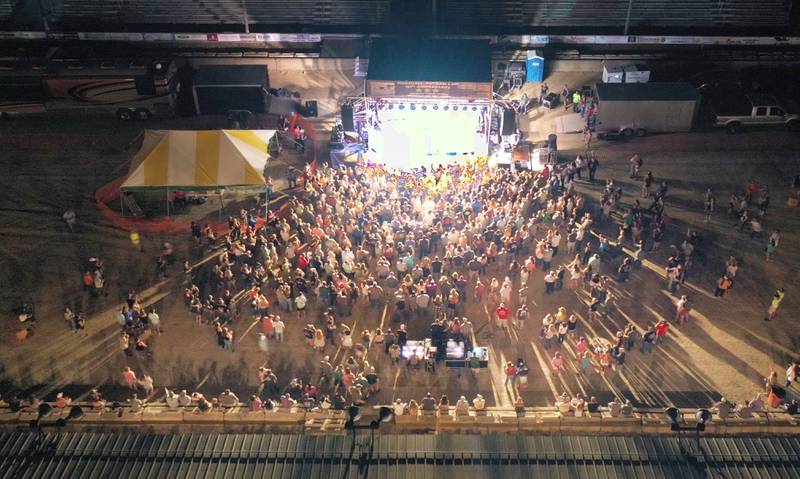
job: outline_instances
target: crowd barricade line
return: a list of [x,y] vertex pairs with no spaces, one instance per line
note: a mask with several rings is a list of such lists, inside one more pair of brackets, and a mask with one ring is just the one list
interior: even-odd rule
[[[504,433],[630,434],[660,435],[670,433],[670,424],[661,411],[642,409],[629,416],[612,416],[607,410],[581,417],[561,414],[556,408],[526,408],[522,414],[511,408],[488,408],[479,412],[471,408],[467,414],[457,414],[452,406],[449,411],[427,414],[394,416],[393,422],[396,432],[452,432]],[[194,406],[169,408],[163,403],[147,403],[135,413],[126,405],[113,409],[109,406],[100,411],[94,410],[89,403],[75,403],[83,408],[84,415],[68,422],[91,426],[112,426],[207,425],[256,426],[288,428],[317,433],[341,434],[345,430],[346,412],[336,410],[306,410],[299,408],[251,411],[243,404],[233,407],[201,412]],[[764,435],[768,434],[793,435],[800,433],[800,418],[781,411],[762,412],[749,418],[733,417],[723,419],[716,416],[706,424],[705,435]],[[28,409],[13,412],[5,406],[0,408],[0,427],[20,428],[38,419],[38,413]],[[71,406],[62,409],[56,408],[48,415],[39,420],[45,425],[54,425],[59,418],[67,418]],[[684,409],[685,426],[694,427],[695,409]],[[365,409],[366,415],[372,411]]]

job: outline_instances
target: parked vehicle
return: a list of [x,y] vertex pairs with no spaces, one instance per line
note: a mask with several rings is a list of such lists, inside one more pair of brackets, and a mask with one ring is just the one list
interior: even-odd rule
[[673,132],[686,132],[692,129],[700,102],[700,95],[690,83],[599,83],[595,85],[596,99],[598,104],[595,131],[604,137],[612,138],[618,135],[626,138],[645,136],[650,133]]
[[715,126],[724,127],[728,133],[734,134],[747,127],[772,126],[784,127],[796,132],[800,127],[800,116],[788,112],[773,95],[760,94],[758,95],[745,95],[738,98],[729,96],[723,101],[719,101],[713,106],[715,113]]
[[81,61],[65,59],[55,59],[44,65],[17,65],[0,73],[0,113],[4,116],[19,113],[66,110],[108,110],[124,121],[133,119],[146,120],[155,115],[171,115],[175,86],[173,69],[170,61],[142,61],[134,59],[114,60],[89,60]]

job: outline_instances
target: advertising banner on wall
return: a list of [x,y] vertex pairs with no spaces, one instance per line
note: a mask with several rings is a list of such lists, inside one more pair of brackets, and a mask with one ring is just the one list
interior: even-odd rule
[[492,99],[492,83],[453,82],[435,81],[402,81],[380,80],[368,80],[367,85],[367,95],[377,98],[383,97],[404,98],[436,98],[469,99]]

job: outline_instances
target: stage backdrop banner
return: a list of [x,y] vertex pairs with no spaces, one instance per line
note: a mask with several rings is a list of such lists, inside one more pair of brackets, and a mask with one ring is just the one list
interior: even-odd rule
[[492,83],[433,81],[403,81],[381,80],[367,80],[367,95],[376,98],[431,98],[454,99],[488,100],[492,98]]

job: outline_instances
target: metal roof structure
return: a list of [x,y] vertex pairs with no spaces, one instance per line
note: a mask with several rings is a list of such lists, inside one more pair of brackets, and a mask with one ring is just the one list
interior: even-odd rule
[[528,478],[683,478],[800,478],[800,438],[718,437],[700,439],[702,451],[697,450],[693,438],[628,436],[412,435],[376,435],[371,443],[369,435],[359,435],[354,442],[350,436],[312,436],[281,434],[220,434],[66,433],[37,435],[16,432],[0,434],[0,479],[65,478],[305,478],[395,477],[400,478],[469,477]]

